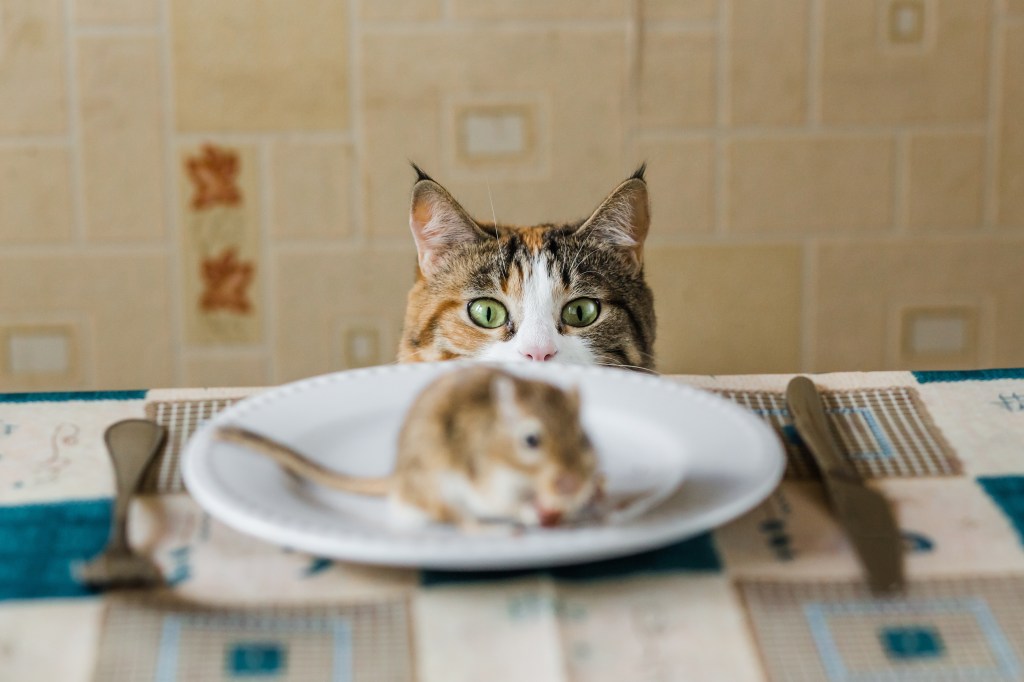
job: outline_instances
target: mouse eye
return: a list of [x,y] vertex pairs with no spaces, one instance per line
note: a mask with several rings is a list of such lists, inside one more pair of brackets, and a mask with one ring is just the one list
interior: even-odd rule
[[540,438],[538,434],[531,433],[524,437],[524,441],[527,446],[531,448],[535,448],[539,447],[540,443]]

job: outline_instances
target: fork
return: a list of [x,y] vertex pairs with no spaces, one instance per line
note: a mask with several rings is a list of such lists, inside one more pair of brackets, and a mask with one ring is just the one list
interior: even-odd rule
[[167,432],[164,427],[152,421],[143,419],[127,419],[113,424],[105,431],[104,438],[115,471],[116,495],[110,538],[103,552],[87,562],[80,562],[73,567],[75,578],[91,587],[144,587],[163,583],[163,577],[158,567],[148,558],[134,553],[128,542],[127,527],[129,504],[147,467],[164,444]]

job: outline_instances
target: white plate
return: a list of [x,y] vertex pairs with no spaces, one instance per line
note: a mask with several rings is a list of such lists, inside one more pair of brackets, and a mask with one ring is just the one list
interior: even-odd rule
[[722,398],[667,379],[619,369],[546,363],[516,363],[503,366],[518,375],[581,388],[584,426],[594,444],[611,493],[648,489],[650,494],[627,519],[577,527],[532,530],[521,534],[467,534],[443,525],[412,532],[390,526],[384,500],[345,494],[296,481],[268,459],[211,438],[212,429],[221,424],[241,424],[281,441],[337,470],[359,475],[381,475],[391,470],[399,426],[414,397],[434,378],[463,364],[449,363],[395,365],[323,375],[265,391],[224,410],[198,430],[183,452],[183,477],[190,493],[210,514],[235,529],[276,544],[323,556],[364,563],[456,570],[505,569],[566,564],[625,555],[661,546],[698,534],[734,518],[760,502],[776,487],[785,467],[782,446],[775,434],[757,417]]

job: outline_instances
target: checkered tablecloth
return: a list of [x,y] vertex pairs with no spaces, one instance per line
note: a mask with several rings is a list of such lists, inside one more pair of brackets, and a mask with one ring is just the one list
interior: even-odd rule
[[[639,556],[549,570],[494,575],[392,570],[339,563],[269,545],[232,531],[207,515],[187,496],[178,469],[180,448],[197,426],[253,389],[225,389],[0,395],[0,681],[302,680],[462,682],[550,681],[804,680],[840,682],[1024,680],[1024,369],[982,372],[854,373],[815,376],[845,454],[858,470],[893,501],[904,539],[910,588],[899,598],[873,599],[860,582],[858,565],[839,528],[828,514],[812,463],[792,426],[783,395],[789,376],[679,376],[676,380],[716,392],[766,419],[785,442],[790,465],[781,487],[757,509],[712,532]],[[70,579],[69,563],[100,551],[108,534],[113,484],[101,433],[117,419],[146,416],[168,426],[170,437],[131,511],[131,543],[160,563],[169,585],[157,591],[92,595]]]

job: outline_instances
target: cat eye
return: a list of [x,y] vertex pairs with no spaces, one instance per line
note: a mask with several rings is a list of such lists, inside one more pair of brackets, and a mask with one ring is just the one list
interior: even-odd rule
[[507,320],[507,311],[503,304],[494,299],[486,298],[474,299],[469,305],[468,313],[473,322],[478,325],[485,328],[491,329],[499,327],[505,324]]
[[574,300],[565,305],[562,310],[562,321],[569,326],[578,327],[586,327],[593,323],[598,317],[600,310],[600,306],[597,300],[590,298],[583,297]]

